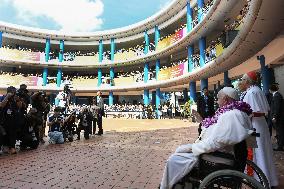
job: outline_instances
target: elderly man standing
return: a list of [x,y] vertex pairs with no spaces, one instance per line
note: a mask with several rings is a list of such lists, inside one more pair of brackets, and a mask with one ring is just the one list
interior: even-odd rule
[[[198,161],[198,156],[202,154],[218,151],[225,152],[233,154],[233,145],[241,142],[246,139],[250,135],[252,127],[249,116],[252,111],[247,103],[238,101],[238,95],[236,90],[230,87],[225,87],[217,94],[218,100],[219,108],[213,117],[207,118],[202,121],[202,125],[203,129],[201,134],[195,143],[180,146],[173,155],[171,155],[167,162],[164,172],[160,187],[160,189],[171,189],[180,180],[192,170]],[[244,150],[244,155],[246,155],[246,150]]]
[[278,185],[278,180],[277,178],[275,165],[273,159],[273,153],[268,126],[265,117],[268,113],[269,109],[269,105],[267,101],[266,97],[263,91],[256,85],[258,80],[258,75],[254,72],[250,72],[244,75],[239,83],[239,88],[243,93],[243,98],[242,100],[250,105],[253,111],[252,124],[253,128],[255,128],[257,133],[260,133],[260,137],[257,138],[257,143],[258,147],[253,150],[253,160],[260,168],[266,176],[269,182],[271,187]]

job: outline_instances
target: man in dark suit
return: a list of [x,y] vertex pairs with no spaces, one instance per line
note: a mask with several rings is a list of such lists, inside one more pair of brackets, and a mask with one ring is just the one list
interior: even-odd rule
[[270,116],[272,120],[274,127],[276,131],[277,147],[273,149],[276,151],[283,151],[284,143],[284,107],[283,99],[282,95],[278,92],[278,88],[277,84],[274,84],[270,86],[270,92],[272,93],[273,97],[271,103],[271,107]]
[[[215,111],[214,110],[214,97],[210,95],[207,87],[204,87],[202,90],[202,94],[197,100],[197,111],[203,119],[206,118],[213,116]],[[199,134],[201,133],[201,123],[198,130]]]
[[102,135],[103,133],[102,122],[102,118],[104,115],[104,102],[102,97],[101,96],[102,94],[99,90],[97,93],[97,106],[99,107],[97,117],[97,122],[99,130],[97,134],[98,135]]

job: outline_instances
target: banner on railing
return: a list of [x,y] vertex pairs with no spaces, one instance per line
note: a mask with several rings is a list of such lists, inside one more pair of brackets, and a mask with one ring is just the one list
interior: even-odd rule
[[158,74],[158,79],[159,81],[164,80],[170,79],[176,77],[181,76],[187,72],[187,63],[180,63],[182,64],[165,69],[161,69]]
[[31,76],[25,77],[21,75],[11,76],[13,75],[0,75],[0,85],[3,86],[13,86],[18,87],[22,84],[26,84],[28,86],[38,86],[42,85],[40,83],[42,79],[42,78],[37,77],[35,76]]
[[8,60],[25,61],[41,61],[42,53],[44,56],[44,53],[36,52],[23,51],[15,49],[1,48],[0,49],[0,59]]

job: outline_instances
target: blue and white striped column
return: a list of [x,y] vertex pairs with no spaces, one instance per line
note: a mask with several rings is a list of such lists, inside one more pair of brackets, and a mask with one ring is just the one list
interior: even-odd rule
[[[155,103],[156,107],[156,114],[157,116],[155,117],[159,118],[158,111],[159,105],[160,107],[161,99],[161,93],[160,88],[157,88],[156,91],[156,96],[155,100],[156,99]],[[160,31],[157,25],[155,27],[155,50],[157,50],[158,43],[160,39]],[[158,81],[158,76],[160,69],[160,59],[158,59],[156,60],[155,69],[156,73],[155,78],[156,76],[156,81]]]

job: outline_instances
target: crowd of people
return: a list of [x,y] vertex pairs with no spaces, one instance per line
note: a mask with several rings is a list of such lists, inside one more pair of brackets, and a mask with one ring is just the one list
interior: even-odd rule
[[[77,140],[80,140],[81,131],[84,130],[84,138],[87,140],[93,134],[103,135],[102,118],[104,115],[104,106],[100,91],[93,99],[91,107],[83,106],[68,106],[70,96],[68,96],[68,87],[66,87],[62,93],[63,98],[61,99],[63,103],[60,102],[57,106],[52,106],[45,92],[41,91],[30,93],[27,89],[26,85],[22,84],[18,90],[15,87],[11,86],[7,88],[7,93],[0,98],[0,108],[1,112],[0,121],[0,155],[3,153],[8,153],[13,154],[17,153],[16,147],[20,147],[20,150],[32,149],[36,149],[39,144],[47,142],[44,139],[46,128],[47,126],[49,140],[47,141],[52,144],[61,144],[67,141],[72,142],[75,136]],[[96,134],[96,129],[98,126],[98,131]]]

